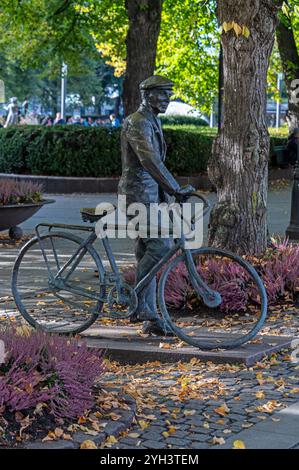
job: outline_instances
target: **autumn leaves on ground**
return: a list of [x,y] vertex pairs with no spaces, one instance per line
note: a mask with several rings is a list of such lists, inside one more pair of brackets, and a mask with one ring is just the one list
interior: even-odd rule
[[[202,448],[225,443],[226,438],[266,418],[298,398],[299,390],[298,384],[299,366],[292,366],[289,355],[273,355],[270,360],[264,361],[249,369],[244,366],[205,364],[193,359],[188,363],[180,363],[173,365],[154,363],[142,366],[127,366],[123,368],[112,364],[112,371],[105,376],[113,382],[106,382],[106,387],[117,383],[136,398],[138,411],[135,426],[112,446],[147,446],[156,441],[160,448],[182,447],[187,448]],[[234,442],[234,446],[242,448],[246,443]],[[105,446],[111,446],[109,441]]]
[[[72,441],[80,434],[80,448],[206,448],[224,444],[227,438],[265,419],[298,399],[299,391],[298,383],[299,367],[292,363],[286,352],[263,361],[250,368],[244,366],[203,363],[193,357],[188,363],[166,364],[154,362],[143,365],[125,366],[108,362],[84,348],[79,351],[76,341],[31,332],[19,327],[16,335],[8,338],[14,342],[14,354],[0,369],[0,387],[1,409],[0,434],[1,446],[23,445],[35,438],[43,442]],[[126,401],[128,395],[136,402],[136,414],[128,427],[119,432],[105,433],[111,424],[120,422],[130,407]],[[246,443],[235,438],[232,446],[236,448],[246,448]],[[31,347],[31,355],[26,354]]]

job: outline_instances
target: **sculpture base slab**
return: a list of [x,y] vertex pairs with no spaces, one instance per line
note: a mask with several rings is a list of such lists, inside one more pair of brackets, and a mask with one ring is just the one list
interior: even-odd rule
[[[284,336],[273,336],[259,335],[252,341],[235,349],[227,350],[203,351],[193,347],[178,347],[179,340],[175,338],[152,336],[145,337],[138,334],[138,328],[133,326],[125,326],[99,327],[95,326],[81,334],[81,336],[90,348],[98,348],[106,351],[105,356],[122,364],[142,364],[147,362],[158,361],[166,363],[175,363],[179,361],[187,362],[194,357],[204,362],[211,361],[215,363],[225,363],[238,364],[242,363],[247,366],[251,366],[265,357],[277,352],[289,349],[293,338]],[[160,348],[161,344],[170,344],[170,349]],[[227,337],[232,336],[227,333],[222,333]]]

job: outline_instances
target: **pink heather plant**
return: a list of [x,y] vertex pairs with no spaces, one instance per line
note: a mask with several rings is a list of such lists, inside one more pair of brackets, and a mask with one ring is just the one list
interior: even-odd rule
[[6,205],[26,203],[36,203],[41,201],[42,197],[42,185],[28,181],[20,181],[9,179],[3,179],[3,177],[0,181],[0,205]]
[[56,335],[50,335],[42,332],[34,331],[27,335],[19,335],[14,327],[0,331],[0,339],[4,342],[7,353],[4,364],[0,364],[0,409],[15,411],[28,410],[35,407],[39,403],[43,403],[46,407],[48,412],[56,417],[67,418],[73,418],[82,415],[85,411],[93,406],[92,388],[103,371],[103,363],[101,353],[89,350],[86,345],[79,345],[77,339],[70,339]]

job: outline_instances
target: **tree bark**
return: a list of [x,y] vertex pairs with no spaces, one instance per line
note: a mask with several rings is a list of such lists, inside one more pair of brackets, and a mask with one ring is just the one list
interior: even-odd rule
[[210,244],[242,254],[263,252],[266,248],[267,234],[266,208],[269,147],[269,136],[265,120],[267,72],[270,54],[272,50],[277,22],[277,9],[272,0],[218,0],[217,15],[220,24],[233,21],[239,25],[246,25],[250,32],[248,39],[242,35],[236,36],[234,29],[222,34],[224,77],[223,117],[221,127],[214,142],[213,151],[208,167],[209,177],[217,188],[218,201],[211,212],[209,236]]
[[288,98],[288,111],[286,117],[290,131],[299,127],[299,103],[294,98],[294,88],[292,89],[292,81],[299,78],[299,56],[295,40],[291,22],[286,16],[283,23],[280,19],[276,32],[277,41],[284,74]]
[[157,43],[160,30],[162,6],[164,0],[126,0],[126,8],[128,13],[129,23],[129,27],[126,40],[126,49],[127,53],[126,62],[126,71],[123,86],[123,102],[125,115],[128,115],[136,111],[140,103],[139,83],[150,76],[154,73],[156,57]]

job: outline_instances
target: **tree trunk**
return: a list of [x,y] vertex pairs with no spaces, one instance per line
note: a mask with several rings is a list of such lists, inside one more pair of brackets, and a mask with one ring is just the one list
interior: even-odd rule
[[292,28],[291,22],[286,16],[284,19],[285,23],[280,20],[277,29],[276,34],[283,70],[285,76],[285,80],[288,98],[288,105],[287,120],[290,131],[299,127],[299,103],[294,98],[294,87],[292,90],[292,81],[299,78],[299,56]]
[[269,58],[272,50],[277,22],[277,9],[272,0],[218,0],[217,14],[220,25],[226,22],[234,22],[249,29],[250,33],[248,38],[242,35],[237,36],[233,29],[222,33],[224,80],[223,113],[221,128],[214,142],[213,151],[208,167],[209,177],[217,188],[218,201],[211,213],[209,236],[210,244],[243,254],[263,252],[266,248],[267,234],[266,208],[269,147],[269,136],[265,120],[267,73]]
[[157,43],[160,30],[161,16],[163,0],[126,0],[126,8],[128,13],[129,23],[129,27],[126,40],[126,49],[127,53],[126,62],[126,71],[123,86],[123,102],[125,115],[128,115],[136,111],[140,103],[139,83],[150,76],[154,73],[156,57]]

